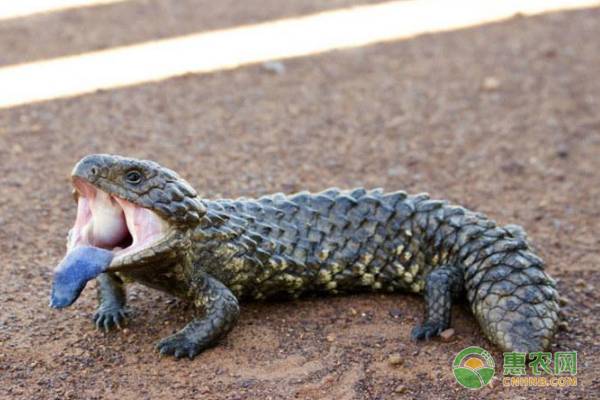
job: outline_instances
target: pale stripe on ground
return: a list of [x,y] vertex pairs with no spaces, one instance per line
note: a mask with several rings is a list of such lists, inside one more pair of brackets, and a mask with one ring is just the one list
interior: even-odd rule
[[361,6],[251,25],[184,36],[43,61],[0,68],[0,108],[49,99],[79,95],[101,89],[109,89],[159,80],[188,73],[205,73],[270,60],[310,55],[337,49],[354,47],[411,37],[423,33],[453,30],[506,19],[516,14],[531,15],[553,11],[598,6],[600,2],[587,0],[418,0],[414,1],[394,1],[381,4]]

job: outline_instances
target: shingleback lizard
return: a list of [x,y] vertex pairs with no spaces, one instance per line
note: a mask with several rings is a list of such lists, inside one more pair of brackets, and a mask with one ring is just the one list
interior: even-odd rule
[[346,191],[329,189],[320,193],[276,194],[253,199],[248,198],[209,200],[198,196],[195,190],[174,172],[151,161],[99,154],[86,156],[73,168],[72,177],[78,208],[76,223],[69,233],[68,252],[83,245],[112,250],[113,256],[107,271],[98,276],[99,307],[94,317],[97,326],[107,329],[122,324],[126,316],[124,284],[133,280],[192,302],[197,314],[182,330],[158,342],[157,347],[161,354],[193,358],[232,329],[239,315],[238,299],[247,298],[262,299],[277,295],[296,297],[305,292],[340,293],[354,291],[407,292],[422,293],[426,303],[425,322],[414,327],[411,335],[414,340],[427,340],[449,327],[452,302],[464,296],[486,337],[505,351],[539,351],[549,347],[557,326],[558,308],[555,282],[545,273],[543,261],[533,253],[522,229],[517,225],[500,226],[483,215],[443,201],[431,200],[427,194],[408,195],[401,191],[386,193],[379,189]]

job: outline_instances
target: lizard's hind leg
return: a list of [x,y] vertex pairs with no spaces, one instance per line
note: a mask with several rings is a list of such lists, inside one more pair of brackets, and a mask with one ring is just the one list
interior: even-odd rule
[[450,326],[452,301],[461,295],[464,291],[463,274],[461,270],[457,267],[452,265],[445,265],[435,269],[426,277],[425,294],[426,307],[424,324],[413,327],[411,334],[412,340],[427,340],[438,335]]

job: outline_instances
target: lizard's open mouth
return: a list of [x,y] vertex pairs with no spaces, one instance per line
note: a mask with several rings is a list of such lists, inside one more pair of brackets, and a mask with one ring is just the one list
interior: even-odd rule
[[111,264],[122,264],[127,259],[144,250],[152,247],[166,237],[168,229],[167,222],[151,210],[139,206],[131,202],[107,193],[80,178],[73,178],[73,184],[75,188],[78,206],[75,224],[69,232],[67,247],[69,251],[79,246],[92,246],[110,250],[115,254]]

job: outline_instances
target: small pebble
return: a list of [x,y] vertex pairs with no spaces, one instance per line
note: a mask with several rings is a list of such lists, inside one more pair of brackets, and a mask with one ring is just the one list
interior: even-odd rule
[[569,149],[568,147],[564,145],[560,145],[556,150],[556,155],[560,158],[564,159],[568,158],[569,154]]
[[285,65],[282,62],[278,61],[266,61],[268,62],[264,62],[262,66],[266,71],[274,73],[278,75],[283,75],[286,71]]
[[492,91],[497,90],[500,86],[500,82],[497,78],[493,77],[486,77],[483,82],[482,85],[482,89],[488,91]]
[[500,379],[499,379],[496,377],[494,377],[488,384],[489,387],[493,389],[499,386],[500,384]]
[[402,315],[402,314],[399,308],[394,308],[389,311],[389,314],[392,318],[397,319],[401,317]]
[[556,49],[550,48],[547,49],[543,51],[543,56],[547,58],[554,58],[557,56],[557,52]]
[[407,389],[406,386],[402,385],[400,385],[396,387],[394,391],[399,394],[406,392]]
[[326,336],[326,340],[330,342],[331,342],[335,341],[336,337],[334,334],[330,334]]
[[563,296],[562,296],[558,298],[559,305],[561,306],[565,306],[569,304],[569,299]]
[[404,359],[403,358],[399,353],[393,353],[395,354],[391,354],[388,358],[388,361],[390,365],[399,365],[403,364]]
[[440,337],[443,342],[448,342],[452,340],[455,334],[455,330],[451,328],[445,330],[440,333]]
[[566,321],[560,321],[558,325],[558,328],[566,332],[570,332],[571,330],[569,323]]
[[199,393],[204,394],[208,393],[210,392],[210,388],[208,386],[204,385],[199,388]]
[[388,176],[395,177],[405,175],[407,172],[406,168],[400,165],[393,167],[388,169],[387,174]]

